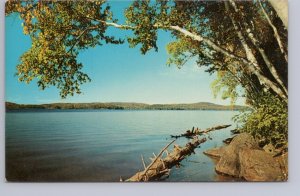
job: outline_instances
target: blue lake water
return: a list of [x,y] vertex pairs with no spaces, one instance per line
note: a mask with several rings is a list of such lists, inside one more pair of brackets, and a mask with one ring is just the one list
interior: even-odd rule
[[[230,130],[236,128],[231,119],[238,112],[232,111],[130,111],[108,110],[39,110],[23,112],[6,112],[6,178],[10,181],[113,181],[119,181],[121,175],[124,180],[143,168],[140,155],[144,155],[145,163],[149,164],[153,151],[156,155],[163,147],[171,141],[170,135],[178,135],[194,126],[203,129],[223,124],[233,124],[229,128],[211,133],[212,140],[209,140],[196,149],[195,153],[182,162],[182,167],[172,169],[170,176],[166,181],[217,181],[225,180],[214,172],[214,160],[204,155],[203,150],[223,145],[222,140],[231,136]],[[179,138],[175,143],[183,146],[189,141],[184,138]]]

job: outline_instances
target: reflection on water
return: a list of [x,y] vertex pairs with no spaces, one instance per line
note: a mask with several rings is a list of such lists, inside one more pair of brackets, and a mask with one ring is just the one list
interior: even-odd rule
[[[238,112],[228,111],[121,111],[87,110],[57,111],[10,112],[6,113],[6,176],[8,181],[119,181],[120,177],[127,178],[143,168],[140,158],[143,154],[146,163],[150,164],[150,160],[145,157],[151,157],[153,152],[157,153],[171,140],[170,135],[177,135],[192,127],[206,128],[222,124],[232,124],[231,117]],[[170,177],[165,181],[224,181],[215,173],[213,160],[202,153],[206,149],[222,145],[222,140],[230,136],[230,127],[210,134],[213,139],[208,141],[195,150],[195,154],[182,161],[182,167],[178,169],[172,169]],[[180,145],[185,145],[188,140],[184,138],[180,138],[175,142]]]

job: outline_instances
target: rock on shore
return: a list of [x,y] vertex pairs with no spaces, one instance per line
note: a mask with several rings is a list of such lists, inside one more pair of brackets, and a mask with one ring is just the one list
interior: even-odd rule
[[252,136],[246,133],[242,133],[233,138],[232,142],[227,146],[223,146],[219,148],[216,148],[205,151],[204,154],[215,157],[220,159],[216,165],[215,169],[217,173],[231,176],[236,177],[242,178],[248,181],[283,181],[287,180],[287,154],[274,158],[271,154],[264,151],[263,149],[259,148],[258,144]]

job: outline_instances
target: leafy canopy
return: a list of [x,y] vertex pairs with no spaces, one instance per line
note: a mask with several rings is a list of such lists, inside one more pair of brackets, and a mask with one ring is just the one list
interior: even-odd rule
[[111,36],[104,35],[107,28],[105,21],[110,21],[117,22],[112,17],[109,5],[105,5],[105,1],[10,1],[6,2],[6,14],[13,12],[18,12],[23,21],[23,32],[31,37],[32,45],[30,49],[22,55],[21,62],[17,67],[17,73],[19,80],[28,83],[36,78],[38,85],[42,90],[51,85],[56,86],[60,90],[60,95],[64,98],[68,95],[72,95],[75,93],[80,93],[80,85],[90,80],[87,74],[81,71],[83,64],[76,59],[80,51],[106,43],[119,44],[124,42]]

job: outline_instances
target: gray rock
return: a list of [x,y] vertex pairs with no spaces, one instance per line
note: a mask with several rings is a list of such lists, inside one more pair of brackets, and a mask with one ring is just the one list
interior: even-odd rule
[[239,158],[240,172],[239,176],[247,180],[248,181],[281,181],[285,179],[285,178],[282,172],[279,162],[278,162],[268,153],[262,150],[253,149],[245,148],[241,148],[239,151]]
[[224,152],[221,157],[215,168],[216,172],[219,173],[228,175],[236,177],[239,177],[240,169],[239,156],[239,152],[241,148],[257,149],[258,145],[255,140],[251,135],[246,133],[243,133],[236,136],[229,145],[225,147]]
[[277,154],[275,151],[275,147],[270,143],[266,145],[263,147],[263,149],[264,151],[273,156]]
[[204,151],[203,153],[206,155],[216,158],[221,158],[221,157],[224,153],[226,147],[224,146],[220,147],[214,148]]
[[282,171],[284,177],[284,181],[287,181],[288,179],[288,152],[284,152],[284,153],[278,156],[274,157],[277,162],[278,160],[278,162],[280,165],[280,167]]
[[217,173],[228,175],[230,176],[242,178],[248,181],[283,181],[287,180],[288,174],[288,165],[287,152],[279,156],[273,157],[274,154],[276,154],[276,150],[272,145],[268,145],[263,149],[259,148],[259,145],[251,135],[246,133],[242,133],[233,138],[233,139],[229,145],[221,147],[208,150],[204,152],[204,154],[215,157],[220,158],[219,162],[216,165],[215,169]]

